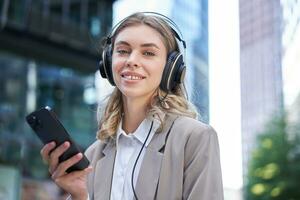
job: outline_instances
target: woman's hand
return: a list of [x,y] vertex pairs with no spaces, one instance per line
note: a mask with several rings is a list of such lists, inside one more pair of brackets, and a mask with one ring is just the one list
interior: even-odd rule
[[70,146],[70,142],[65,142],[56,148],[55,142],[50,142],[43,147],[40,152],[43,159],[49,166],[49,170],[51,177],[59,187],[60,187],[71,194],[73,200],[82,199],[86,200],[88,196],[86,180],[86,175],[92,171],[92,167],[90,166],[84,170],[74,171],[70,173],[66,173],[67,169],[82,159],[83,156],[81,152],[77,154],[67,160],[63,162],[59,163],[59,158]]

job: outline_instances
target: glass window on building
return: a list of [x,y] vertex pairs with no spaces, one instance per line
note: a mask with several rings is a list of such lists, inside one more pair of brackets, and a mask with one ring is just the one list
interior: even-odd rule
[[23,174],[28,177],[45,178],[49,175],[46,167],[43,163],[39,154],[42,144],[25,122],[25,116],[30,112],[36,109],[46,106],[52,107],[69,133],[80,146],[84,149],[94,141],[97,128],[96,113],[96,93],[94,81],[94,74],[84,74],[77,70],[72,69],[59,66],[55,66],[45,63],[38,62],[14,55],[0,52],[0,164],[19,166]]
[[[110,30],[112,19],[112,5],[114,1],[98,0],[73,1],[67,0],[5,0],[0,2],[0,23],[1,27],[0,34],[0,199],[10,199],[7,195],[2,197],[6,188],[12,188],[5,177],[19,183],[8,193],[20,195],[12,199],[21,199],[57,199],[63,195],[49,177],[47,166],[42,163],[40,152],[42,145],[38,138],[30,128],[25,121],[25,116],[35,110],[45,106],[50,106],[57,114],[60,120],[75,141],[84,150],[95,140],[97,128],[96,107],[96,102],[101,99],[98,94],[104,94],[108,87],[104,86],[101,81],[97,80],[97,88],[95,84],[95,72],[101,53],[100,39]],[[2,174],[8,170],[10,174]]]

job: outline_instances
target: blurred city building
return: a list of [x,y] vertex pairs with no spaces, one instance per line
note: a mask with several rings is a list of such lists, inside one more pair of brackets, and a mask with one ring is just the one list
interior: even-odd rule
[[262,130],[265,124],[271,117],[275,113],[282,110],[283,106],[282,83],[281,54],[281,35],[282,29],[281,30],[282,15],[280,0],[269,1],[259,0],[239,0],[240,32],[240,65],[241,87],[241,100],[242,134],[243,174],[246,176],[248,164],[252,151],[255,146],[256,137]]
[[182,32],[187,43],[187,50],[186,55],[187,59],[187,67],[190,72],[187,77],[187,87],[190,92],[190,96],[191,100],[197,108],[201,116],[200,117],[204,122],[209,122],[209,76],[208,53],[208,0],[203,0],[199,1],[195,0],[191,1],[179,0],[174,0],[171,12],[171,17],[176,23],[180,28]]
[[[23,191],[31,191],[33,184],[37,189],[44,184],[32,183],[32,180],[46,180],[48,176],[48,169],[42,162],[39,152],[42,145],[32,131],[25,122],[25,116],[30,112],[46,105],[52,107],[76,142],[84,149],[95,140],[95,133],[97,128],[96,113],[96,106],[97,100],[95,82],[95,74],[101,53],[100,39],[110,30],[112,21],[112,5],[114,1],[100,0],[2,0],[0,4],[0,170],[0,182],[10,179],[21,183],[23,189],[17,188],[11,188],[15,194]],[[33,194],[24,192],[21,198],[26,199],[24,195],[31,196],[38,193],[32,190]],[[7,167],[12,169],[10,173],[2,174]],[[0,183],[0,197],[5,189]],[[41,191],[46,199],[47,189]],[[41,199],[40,196],[34,198]],[[16,197],[10,199],[20,199]],[[21,174],[22,179],[18,178]]]

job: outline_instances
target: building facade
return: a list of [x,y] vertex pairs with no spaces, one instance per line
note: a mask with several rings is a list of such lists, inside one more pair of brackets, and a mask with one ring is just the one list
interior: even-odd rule
[[[25,122],[25,116],[36,109],[46,106],[52,107],[57,114],[67,130],[78,144],[84,149],[95,140],[95,133],[97,129],[96,110],[96,93],[94,76],[101,53],[100,38],[111,28],[112,16],[112,7],[113,1],[97,0],[50,0],[21,1],[5,0],[0,2],[0,172],[0,182],[4,180],[2,176],[1,165],[8,166],[14,169],[21,176],[22,180],[33,179],[46,180],[49,176],[47,166],[43,164],[39,153],[42,145],[33,132]],[[24,195],[31,195],[25,190],[28,186],[24,187],[27,183],[33,187],[33,181],[23,181],[23,188],[12,191],[18,193],[22,191]],[[32,195],[42,194],[43,198],[33,195],[31,199],[47,199],[47,192],[36,192]],[[5,199],[9,199],[4,195],[0,189],[0,196]],[[43,184],[35,184],[35,189]]]
[[209,75],[208,52],[208,0],[194,1],[174,0],[171,12],[171,17],[178,25],[183,33],[185,39],[187,44],[186,60],[187,62],[186,64],[189,72],[187,75],[187,87],[189,92],[189,96],[190,100],[194,103],[200,114],[200,119],[205,122],[209,122]]
[[250,157],[255,145],[256,137],[263,129],[266,122],[277,112],[282,110],[283,106],[281,60],[281,20],[282,18],[280,0],[273,1],[255,0],[239,0],[240,32],[240,67],[241,89],[242,144],[243,166],[243,174],[246,175]]

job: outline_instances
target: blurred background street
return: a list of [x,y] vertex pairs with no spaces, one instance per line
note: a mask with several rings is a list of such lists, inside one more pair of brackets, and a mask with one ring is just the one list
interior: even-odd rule
[[66,195],[50,179],[47,167],[42,161],[39,151],[43,145],[25,122],[25,116],[36,109],[46,106],[52,107],[70,134],[83,150],[95,141],[97,128],[97,105],[113,89],[106,80],[100,78],[98,67],[102,52],[101,39],[110,33],[112,27],[120,20],[136,11],[155,11],[170,17],[179,27],[187,44],[185,59],[187,67],[186,85],[189,98],[196,106],[201,115],[200,120],[210,124],[215,128],[219,136],[225,200],[300,200],[300,90],[300,0],[231,0],[225,1],[215,0],[45,0],[0,0],[0,200],[50,200],[65,199]]

